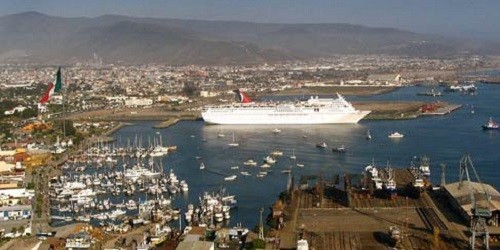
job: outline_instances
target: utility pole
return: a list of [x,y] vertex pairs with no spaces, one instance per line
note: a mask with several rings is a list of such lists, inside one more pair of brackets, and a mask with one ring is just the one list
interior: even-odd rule
[[261,207],[259,211],[260,213],[259,229],[259,233],[258,238],[264,240],[264,232],[263,219],[262,215],[264,211],[264,208]]

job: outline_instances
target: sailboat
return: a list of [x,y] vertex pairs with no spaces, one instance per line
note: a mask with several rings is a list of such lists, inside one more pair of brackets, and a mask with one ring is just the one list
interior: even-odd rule
[[294,153],[294,149],[292,149],[292,156],[291,154],[290,159],[295,160],[296,160],[296,157]]
[[225,133],[224,135],[223,130],[221,130],[217,135],[218,139],[219,138],[225,137]]
[[238,144],[235,140],[234,132],[233,134],[233,141],[232,142],[228,144],[228,146],[233,147],[238,147],[239,146],[239,142]]
[[370,131],[369,129],[367,132],[366,138],[367,140],[371,140],[372,138]]

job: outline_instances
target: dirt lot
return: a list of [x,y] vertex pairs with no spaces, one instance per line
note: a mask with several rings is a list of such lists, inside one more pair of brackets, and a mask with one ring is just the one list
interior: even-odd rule
[[[417,212],[414,208],[382,208],[380,209],[345,209],[323,210],[318,209],[310,210],[301,210],[297,219],[298,225],[304,225],[308,231],[338,231],[361,232],[372,232],[376,231],[387,232],[389,227],[395,225],[402,226],[406,216],[408,220],[408,224],[411,228],[418,229],[426,229],[425,225],[420,218]],[[346,218],[348,218],[348,223],[346,223]]]
[[425,104],[424,102],[411,101],[401,102],[394,102],[376,101],[371,102],[353,102],[353,106],[357,109],[362,110],[372,110],[372,112],[412,112],[417,111],[421,106]]
[[156,107],[154,108],[131,108],[113,109],[115,110],[107,109],[90,111],[68,114],[67,118],[74,120],[109,120],[120,121],[143,120],[165,120],[172,117],[181,118],[193,119],[199,116],[199,112],[180,111],[172,110],[162,107]]
[[362,86],[335,86],[331,87],[312,87],[293,89],[287,89],[283,91],[272,93],[278,95],[303,95],[301,94],[309,95],[332,94],[338,93],[344,95],[350,95],[363,96],[376,95],[390,92],[394,91],[398,89],[398,87],[384,87],[376,86],[372,87]]

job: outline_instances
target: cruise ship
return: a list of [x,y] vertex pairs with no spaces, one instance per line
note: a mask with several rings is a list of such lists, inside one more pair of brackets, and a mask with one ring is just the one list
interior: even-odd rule
[[230,104],[215,106],[206,106],[202,112],[202,116],[205,122],[209,124],[229,124],[233,125],[254,124],[326,124],[349,123],[356,123],[370,113],[370,111],[363,111],[357,110],[338,93],[336,98],[325,98],[311,97],[307,101],[285,102],[280,103],[268,102],[253,102],[249,96],[244,92],[235,89],[238,102]]

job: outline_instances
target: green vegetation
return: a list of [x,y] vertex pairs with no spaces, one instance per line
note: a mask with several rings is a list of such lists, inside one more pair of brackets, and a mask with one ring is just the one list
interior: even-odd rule
[[251,243],[249,249],[265,249],[266,243],[264,240],[260,239],[254,239]]

